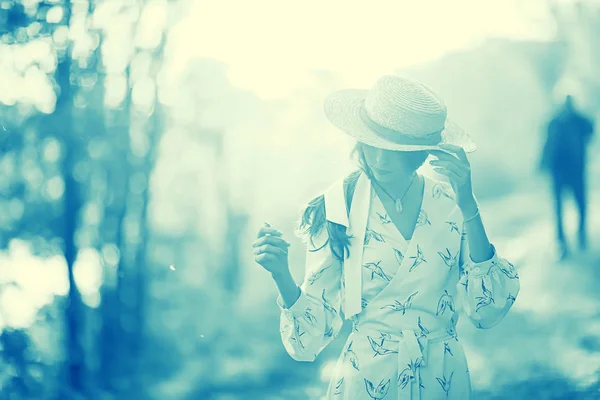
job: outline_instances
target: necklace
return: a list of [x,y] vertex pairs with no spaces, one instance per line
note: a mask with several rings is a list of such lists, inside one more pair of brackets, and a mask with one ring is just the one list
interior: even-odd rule
[[378,183],[376,179],[373,179],[373,182],[394,202],[397,212],[401,213],[403,212],[403,208],[402,201],[415,179],[417,174],[415,172],[409,184],[400,197],[395,197],[391,195],[388,191],[383,188],[381,184]]

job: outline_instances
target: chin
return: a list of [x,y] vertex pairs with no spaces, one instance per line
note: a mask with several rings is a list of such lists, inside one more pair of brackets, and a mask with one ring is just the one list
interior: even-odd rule
[[374,173],[374,175],[377,181],[380,182],[393,182],[397,180],[398,176],[398,174],[394,173],[380,174]]

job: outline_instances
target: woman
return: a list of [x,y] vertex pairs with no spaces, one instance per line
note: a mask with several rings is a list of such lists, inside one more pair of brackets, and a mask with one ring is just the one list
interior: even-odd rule
[[[360,169],[338,183],[308,204],[300,225],[308,237],[306,271],[303,287],[298,287],[291,276],[287,260],[289,244],[278,230],[268,225],[260,229],[254,245],[255,260],[271,273],[280,293],[277,302],[281,308],[281,336],[286,349],[295,360],[312,361],[339,333],[344,319],[352,320],[352,330],[341,353],[327,392],[327,399],[468,399],[471,391],[467,361],[455,330],[460,310],[480,329],[491,328],[502,319],[516,299],[520,287],[518,276],[512,264],[497,255],[487,237],[471,186],[470,169],[466,153],[475,149],[468,136],[447,121],[445,105],[433,91],[417,81],[385,75],[377,81],[372,90],[346,90],[334,93],[326,99],[325,112],[331,122],[357,139],[356,153]],[[417,172],[430,156],[435,171],[447,177],[450,184],[438,182]]]

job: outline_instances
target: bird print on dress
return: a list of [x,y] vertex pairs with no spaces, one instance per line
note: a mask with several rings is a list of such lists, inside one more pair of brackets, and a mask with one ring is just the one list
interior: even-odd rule
[[369,245],[371,239],[374,239],[375,241],[384,243],[385,241],[384,237],[382,235],[371,229],[367,228],[365,232],[364,243],[365,246]]
[[507,299],[507,301],[510,301],[515,302],[516,300],[516,299],[513,295],[509,293]]
[[454,255],[452,255],[450,251],[447,247],[446,249],[446,253],[438,252],[438,254],[442,259],[446,265],[450,270],[456,265],[457,265],[459,252],[458,252]]
[[394,253],[396,260],[398,263],[398,265],[402,265],[403,259],[404,261],[404,256],[402,252],[399,250],[394,248]]
[[358,371],[360,371],[359,366],[359,361],[358,357],[354,351],[352,349],[353,340],[348,345],[345,352],[344,356],[344,360],[348,360],[353,367],[354,368]]
[[454,196],[448,191],[446,186],[443,184],[438,182],[433,186],[432,191],[432,197],[438,199],[443,196],[451,200],[454,200]]
[[311,325],[314,326],[317,321],[316,317],[312,314],[311,309],[310,307],[307,307],[302,315],[307,322]]
[[361,298],[361,308],[363,309],[367,307],[368,306],[368,302],[365,298]]
[[456,232],[460,237],[461,233],[456,222],[452,221],[446,221],[446,223],[450,225],[451,232]]
[[469,290],[468,289],[468,285],[469,281],[468,276],[468,271],[464,269],[463,270],[463,266],[459,266],[461,271],[459,281],[460,284],[465,287],[465,291]]
[[444,294],[439,298],[437,305],[436,316],[441,315],[443,315],[447,309],[448,309],[453,312],[455,311],[453,297],[449,294],[447,290],[444,290]]
[[421,359],[416,360],[416,361],[411,358],[409,363],[406,368],[401,371],[398,376],[398,387],[403,389],[407,386],[410,381],[414,379],[419,371],[417,370],[421,365]]
[[427,213],[422,209],[421,209],[418,216],[416,227],[418,227],[426,225],[431,225],[431,222],[429,221]]
[[335,388],[334,395],[340,395],[342,394],[342,390],[341,389],[344,382],[344,377],[341,378],[341,379],[337,381]]
[[326,310],[331,312],[335,314],[337,314],[337,310],[332,306],[330,301],[326,298],[325,293],[326,293],[326,289],[323,289],[322,293],[322,297],[323,305]]
[[383,309],[389,308],[395,311],[402,312],[402,315],[405,315],[407,309],[411,307],[412,303],[412,301],[415,295],[418,294],[418,291],[413,293],[408,297],[404,303],[401,302],[397,300],[396,299],[394,303],[386,305],[380,308]]
[[452,377],[453,377],[454,372],[452,372],[447,380],[445,374],[440,378],[436,378],[442,389],[446,394],[446,398],[448,398],[449,391],[451,390]]
[[325,332],[324,336],[330,338],[334,336],[334,334],[333,327],[328,327],[326,326]]
[[453,355],[452,351],[448,343],[446,342],[444,342],[444,351],[445,353],[449,353],[452,357]]
[[493,303],[494,303],[494,300],[492,296],[492,292],[488,290],[485,286],[484,280],[483,279],[481,280],[482,286],[482,296],[477,296],[476,299],[477,300],[476,311],[478,311],[483,307],[488,306]]
[[297,345],[300,349],[304,350],[305,348],[302,342],[301,338],[305,333],[306,332],[301,332],[301,328],[299,323],[296,317],[293,317],[293,324],[294,328],[292,336],[290,340]]
[[427,262],[422,251],[420,246],[417,243],[417,254],[416,256],[412,256],[409,258],[414,260],[412,265],[409,269],[409,273],[410,272],[423,263],[427,263]]
[[363,267],[371,271],[371,280],[373,280],[375,275],[376,275],[388,282],[391,280],[385,273],[381,267],[380,264],[381,264],[381,260],[380,260],[375,263],[367,263],[363,265]]
[[390,379],[386,380],[388,381],[381,380],[376,388],[373,383],[365,378],[364,380],[367,393],[371,398],[375,400],[379,400],[383,399],[387,396],[390,386]]
[[397,383],[397,384],[399,388],[404,389],[408,384],[413,377],[411,373],[411,371],[410,367],[408,367],[401,371],[398,376]]
[[451,338],[455,339],[455,341],[458,341],[457,333],[454,327],[450,327],[446,329],[446,330],[448,334]]
[[514,267],[510,262],[506,262],[507,266],[506,267],[502,265],[503,264],[496,261],[492,261],[492,265],[489,269],[497,269],[502,273],[508,277],[510,279],[518,279],[518,275]]
[[422,325],[421,321],[421,317],[419,315],[418,320],[418,324],[417,324],[420,331],[420,337],[423,337],[429,334],[430,332],[429,330]]
[[[508,269],[505,269],[508,273],[507,276],[511,279],[517,279],[519,278],[515,268],[513,264],[509,261],[508,260],[504,260],[508,266]],[[504,268],[503,271],[504,272]]]
[[392,221],[387,214],[383,214],[383,215],[378,212],[376,212],[376,213],[379,218],[380,222],[384,225],[392,223]]
[[310,275],[308,279],[310,285],[313,285],[323,274],[327,269],[331,267],[331,265],[328,265],[319,270],[312,273]]
[[384,335],[382,334],[378,341],[369,336],[367,338],[371,347],[374,352],[373,358],[379,355],[385,355],[397,353],[399,352],[396,350],[390,349],[385,347],[385,341],[387,337],[389,340],[389,335]]

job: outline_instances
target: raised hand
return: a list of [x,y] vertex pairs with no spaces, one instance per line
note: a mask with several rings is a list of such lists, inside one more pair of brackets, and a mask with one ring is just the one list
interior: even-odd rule
[[439,146],[443,150],[433,150],[429,153],[437,158],[437,160],[431,160],[430,163],[434,168],[435,171],[448,177],[451,184],[456,195],[457,204],[461,211],[468,213],[478,208],[473,194],[471,178],[471,168],[464,149],[458,146],[448,144],[444,144]]
[[289,272],[288,259],[288,251],[290,244],[282,238],[282,233],[268,224],[258,230],[257,239],[253,244],[255,259],[256,262],[273,275],[278,275]]

